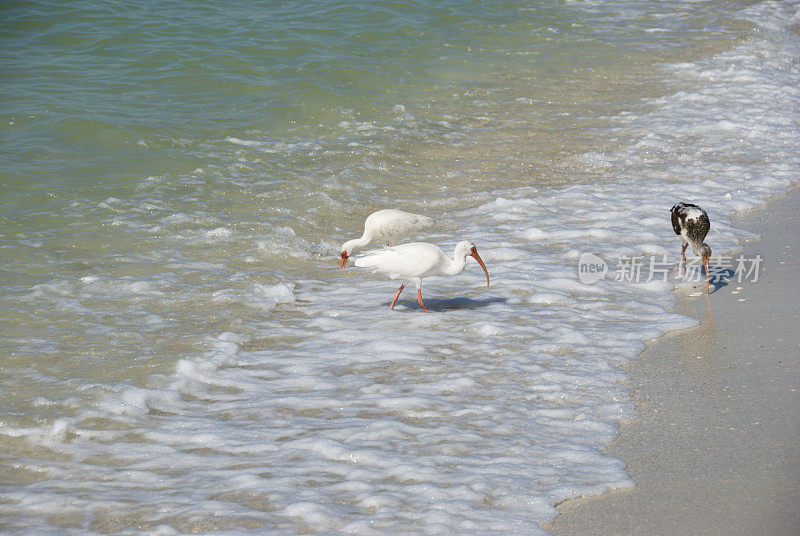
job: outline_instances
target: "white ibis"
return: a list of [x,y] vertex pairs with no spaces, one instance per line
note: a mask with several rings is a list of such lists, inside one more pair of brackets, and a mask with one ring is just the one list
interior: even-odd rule
[[674,232],[682,238],[681,261],[685,264],[686,260],[685,251],[688,245],[696,255],[701,256],[707,278],[706,293],[709,293],[710,280],[708,262],[712,252],[710,247],[703,242],[710,228],[710,221],[706,212],[700,207],[693,204],[680,202],[671,208],[671,221]]
[[489,282],[488,272],[473,243],[464,240],[456,245],[454,255],[452,259],[441,249],[434,245],[426,243],[409,243],[370,252],[355,259],[355,266],[370,269],[374,272],[379,272],[393,279],[402,279],[403,282],[391,301],[390,310],[393,308],[400,294],[408,282],[414,282],[418,292],[418,303],[427,312],[428,310],[421,297],[421,278],[438,275],[457,275],[464,270],[467,256],[471,256],[478,262],[485,272],[488,286]]
[[409,213],[394,209],[383,209],[370,214],[365,221],[363,234],[360,238],[347,241],[341,246],[341,255],[340,268],[344,268],[348,259],[355,251],[364,249],[372,244],[383,244],[387,245],[396,244],[404,237],[434,225],[436,221],[431,218],[417,214]]

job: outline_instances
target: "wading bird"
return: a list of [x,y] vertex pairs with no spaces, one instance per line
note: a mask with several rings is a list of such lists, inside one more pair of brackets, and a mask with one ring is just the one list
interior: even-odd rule
[[394,209],[383,209],[370,214],[365,221],[363,234],[360,238],[347,241],[341,246],[341,253],[340,268],[344,268],[348,259],[355,251],[364,249],[371,245],[388,245],[397,244],[399,240],[409,235],[434,225],[436,221],[431,218],[417,214],[409,213]]
[[415,283],[418,293],[418,303],[427,312],[428,310],[421,297],[421,280],[426,277],[440,275],[457,275],[465,269],[467,255],[473,257],[483,267],[489,287],[489,275],[485,265],[478,254],[474,244],[468,241],[457,243],[452,260],[442,249],[434,245],[426,243],[411,243],[382,249],[367,253],[355,259],[355,266],[370,269],[374,272],[382,273],[392,279],[403,279],[402,283],[391,302],[390,309],[393,308],[400,294],[409,282]]
[[706,212],[700,207],[693,204],[680,202],[671,208],[671,221],[674,232],[681,237],[682,243],[681,258],[680,262],[686,263],[685,249],[689,246],[695,254],[701,257],[707,275],[706,295],[709,293],[710,280],[708,262],[712,252],[710,247],[703,242],[710,228],[710,221]]

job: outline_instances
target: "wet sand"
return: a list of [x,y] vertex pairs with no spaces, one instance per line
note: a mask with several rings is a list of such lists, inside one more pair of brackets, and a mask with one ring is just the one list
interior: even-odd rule
[[[712,292],[710,311],[704,297],[694,298],[681,289],[675,310],[701,320],[701,326],[672,333],[650,343],[637,361],[625,367],[630,376],[628,388],[637,403],[637,418],[623,425],[619,437],[607,447],[607,454],[623,459],[637,487],[566,501],[558,506],[561,515],[546,529],[558,536],[619,535],[675,536],[686,535],[800,535],[800,188],[786,196],[734,218],[734,224],[759,234],[762,238],[743,244],[741,252],[748,258],[763,257],[758,281],[737,282],[735,278]],[[713,247],[713,225],[707,241]]]

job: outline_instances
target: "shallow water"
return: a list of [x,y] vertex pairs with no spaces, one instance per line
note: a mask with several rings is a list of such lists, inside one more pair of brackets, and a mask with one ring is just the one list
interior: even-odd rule
[[[243,9],[194,3],[25,3],[3,7],[2,179],[4,186],[0,235],[3,263],[0,446],[0,528],[11,534],[161,533],[536,534],[563,498],[631,485],[621,462],[601,453],[633,408],[617,366],[634,358],[647,339],[693,323],[670,311],[672,282],[580,284],[576,267],[580,254],[677,256],[679,245],[669,226],[668,209],[677,200],[696,201],[709,211],[713,227],[708,239],[716,254],[731,250],[745,234],[727,224],[728,214],[759,204],[798,182],[798,46],[798,3],[668,2],[496,4],[430,3],[290,3]],[[422,287],[431,314],[421,314],[411,293],[386,310],[396,283],[337,266],[338,244],[357,235],[367,213],[391,205],[436,217],[439,225],[422,238],[450,251],[462,237],[475,241],[493,280],[488,291],[474,262],[456,278],[427,279]]]

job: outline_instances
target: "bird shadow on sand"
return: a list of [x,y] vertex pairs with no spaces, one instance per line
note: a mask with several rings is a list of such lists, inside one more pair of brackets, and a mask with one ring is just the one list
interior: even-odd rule
[[[450,299],[425,299],[425,304],[431,312],[440,312],[454,310],[469,310],[483,308],[498,303],[506,303],[508,298],[494,297],[483,299],[474,299],[463,297]],[[403,302],[398,302],[396,306],[403,305],[405,309],[418,309],[422,311],[421,307],[415,301],[407,300]]]
[[732,283],[736,283],[735,279],[736,273],[734,270],[728,269],[716,269],[712,267],[710,270],[710,274],[711,284],[713,288],[712,294],[717,291],[727,286]]
[[[710,272],[710,281],[711,287],[710,294],[711,294],[733,283],[737,283],[736,278],[737,273],[733,270],[729,269],[711,267]],[[702,276],[693,281],[692,288],[696,289],[705,287],[705,274],[702,274]],[[676,281],[681,282],[681,278],[677,278]]]

